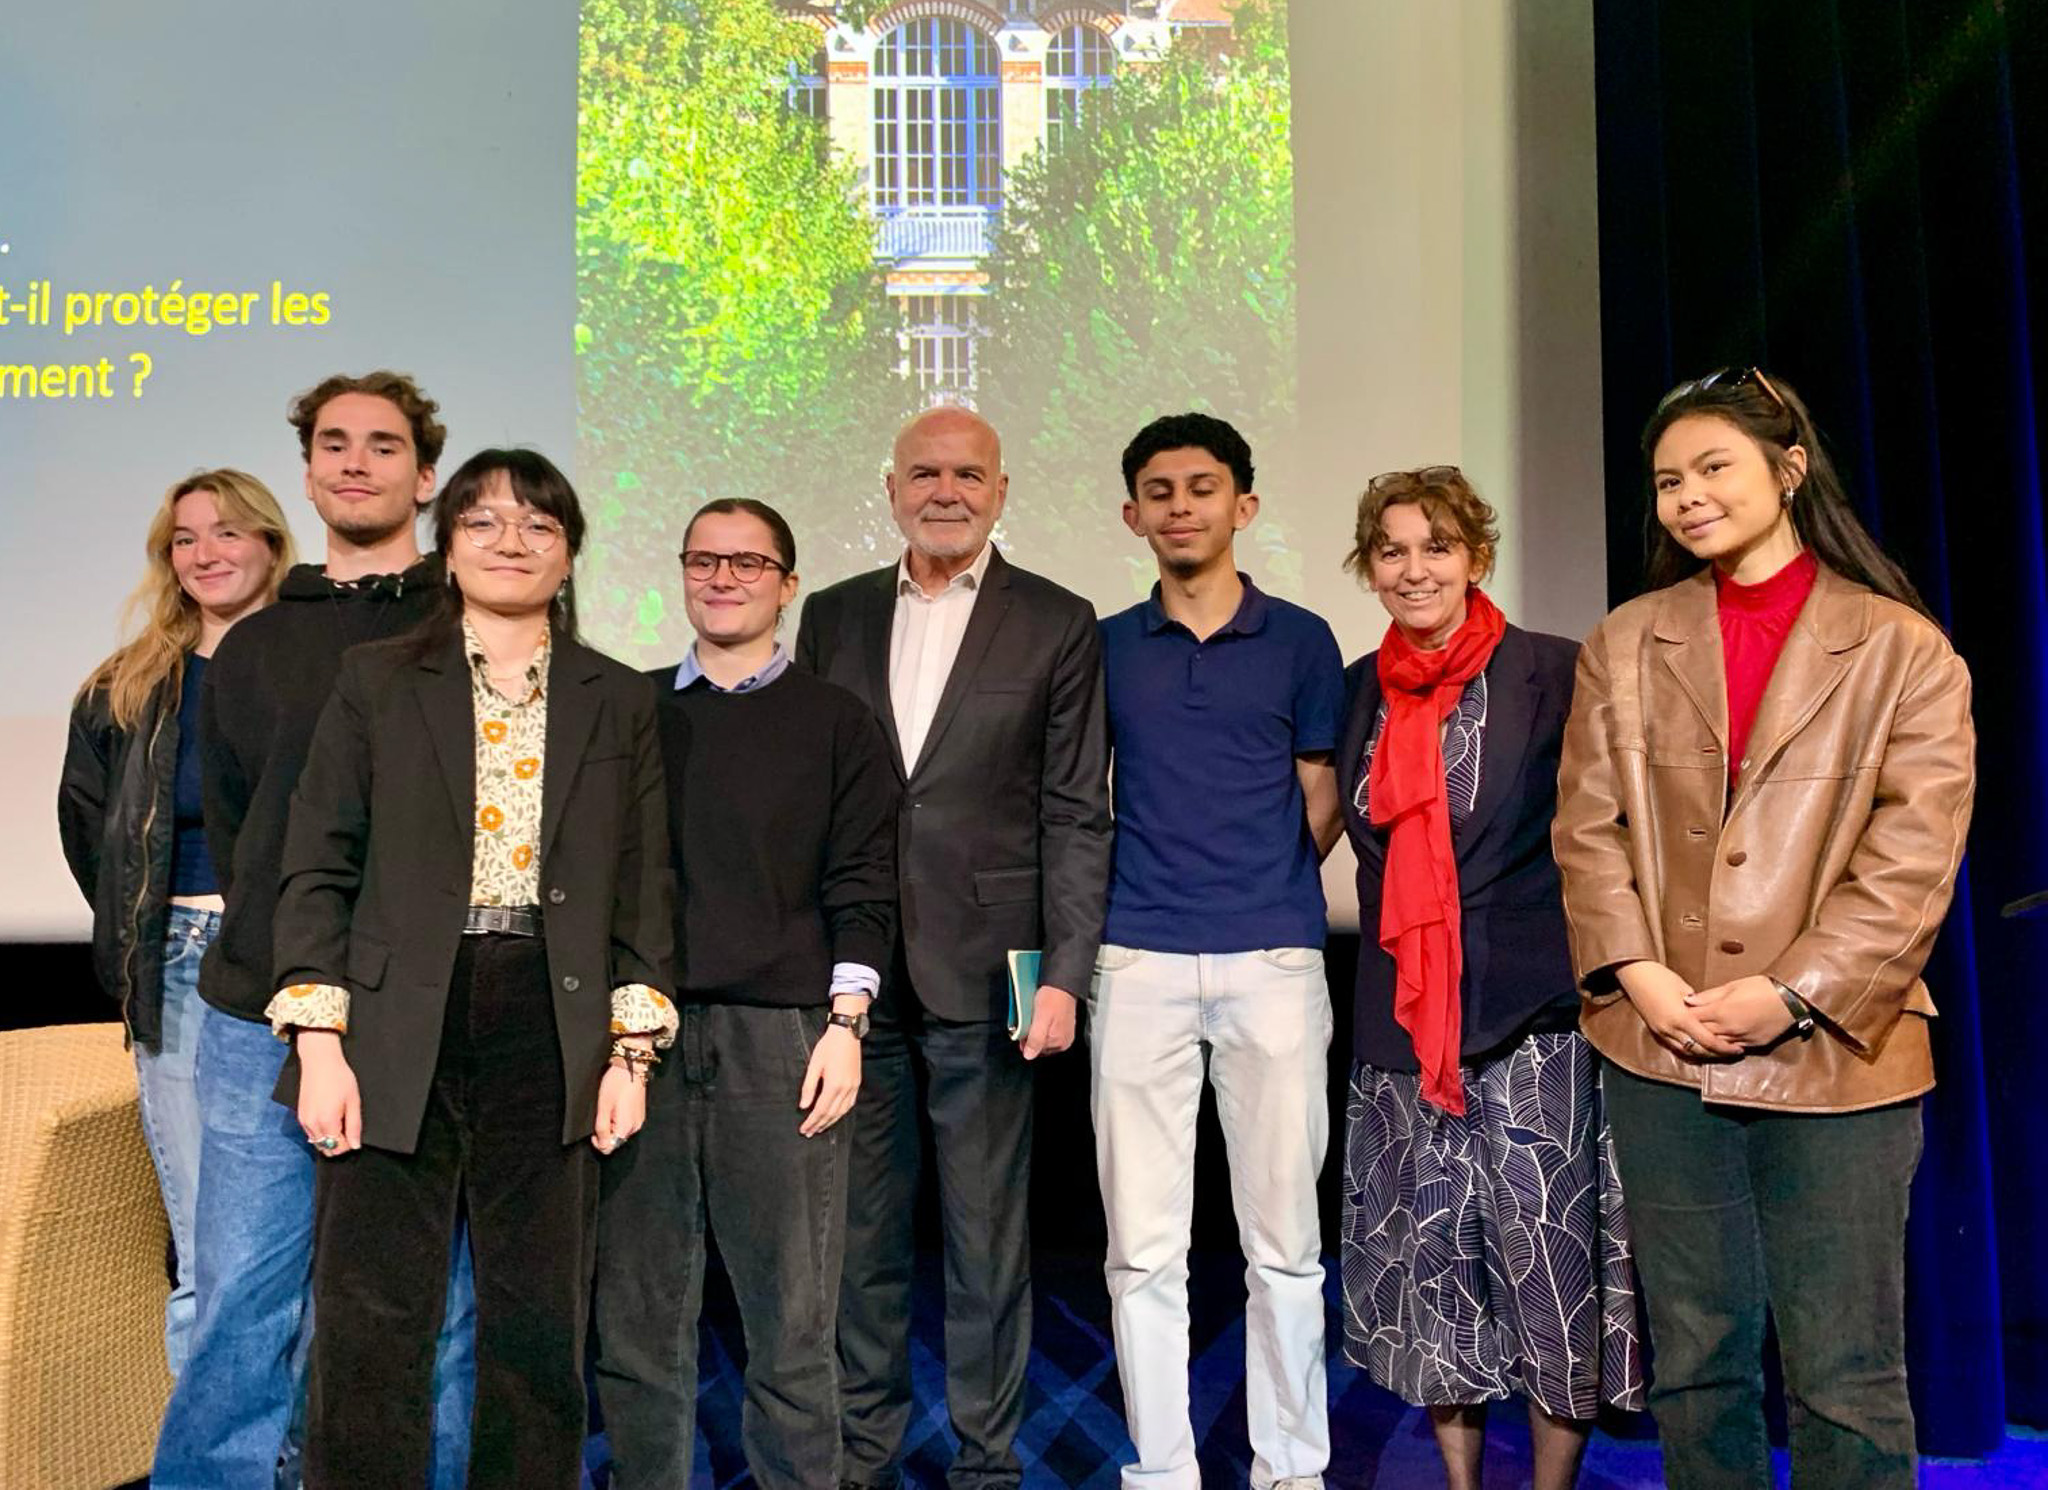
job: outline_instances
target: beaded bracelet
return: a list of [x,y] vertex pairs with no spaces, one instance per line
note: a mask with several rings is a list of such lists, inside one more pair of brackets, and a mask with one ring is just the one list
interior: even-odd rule
[[661,1058],[654,1050],[627,1043],[616,1039],[611,1046],[611,1058],[624,1064],[635,1082],[643,1084],[647,1082],[651,1069],[660,1063]]

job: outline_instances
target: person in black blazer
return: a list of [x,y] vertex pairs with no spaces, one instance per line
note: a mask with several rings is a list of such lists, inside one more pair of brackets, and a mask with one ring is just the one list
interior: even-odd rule
[[[1022,1421],[1030,1318],[1027,1217],[1032,1105],[1028,1061],[1072,1044],[1077,992],[1087,988],[1101,933],[1110,853],[1106,730],[1097,621],[1086,600],[1006,562],[988,540],[1007,495],[997,432],[971,411],[947,406],[922,413],[899,433],[886,490],[908,548],[898,564],[832,585],[808,601],[796,645],[796,664],[859,695],[879,717],[904,791],[898,818],[900,929],[890,975],[875,1009],[853,1135],[839,1337],[844,1483],[893,1485],[911,1405],[908,1341],[913,1205],[920,1164],[914,1060],[925,1069],[925,1105],[935,1135],[946,1258],[947,1402],[960,1444],[948,1478],[953,1485],[1016,1485],[1022,1470],[1011,1444]],[[1042,949],[1042,980],[1031,1026],[1008,1038],[1006,955],[1011,949]]]
[[1377,476],[1359,501],[1355,546],[1345,562],[1393,617],[1382,648],[1349,668],[1347,719],[1338,761],[1346,828],[1357,855],[1361,933],[1347,1125],[1342,1252],[1346,1355],[1383,1387],[1429,1410],[1450,1486],[1479,1486],[1487,1403],[1514,1393],[1528,1397],[1538,1490],[1572,1486],[1592,1421],[1603,1402],[1636,1411],[1644,1400],[1640,1337],[1626,1224],[1591,1051],[1580,1033],[1558,872],[1549,847],[1563,729],[1571,702],[1577,644],[1511,626],[1480,588],[1499,544],[1493,511],[1454,466]]
[[430,1453],[430,1370],[456,1213],[467,1214],[478,1297],[477,1381],[470,1486],[576,1486],[586,1414],[582,1369],[598,1192],[596,1162],[641,1126],[647,1067],[676,1024],[664,987],[672,939],[662,772],[648,680],[577,643],[566,587],[585,524],[572,487],[540,454],[486,450],[463,465],[436,502],[436,532],[453,602],[445,620],[347,653],[291,807],[275,936],[279,991],[266,1013],[295,1046],[278,1091],[323,1157],[316,1190],[313,1342],[304,1482],[315,1490],[424,1484]]

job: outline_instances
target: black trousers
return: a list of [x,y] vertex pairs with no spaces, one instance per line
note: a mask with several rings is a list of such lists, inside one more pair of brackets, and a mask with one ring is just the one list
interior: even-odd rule
[[477,1375],[469,1485],[475,1490],[575,1490],[588,1411],[582,1369],[598,1195],[597,1155],[588,1143],[562,1145],[564,1082],[544,945],[538,938],[464,937],[457,957],[437,1064],[417,1149],[411,1156],[369,1148],[317,1166],[314,1280],[315,1307],[304,1474],[310,1490],[416,1490],[428,1482],[431,1457],[432,1366],[458,1209],[467,1212],[477,1300]]
[[1773,1483],[1763,1405],[1766,1305],[1776,1324],[1786,1387],[1793,1481],[1796,1486],[1907,1490],[1917,1483],[1914,1426],[1906,1385],[1904,1329],[1904,1239],[1909,1187],[1922,1145],[1919,1102],[1845,1114],[1793,1114],[1703,1104],[1693,1088],[1646,1081],[1605,1062],[1604,1089],[1654,1345],[1649,1403],[1662,1439],[1667,1483],[1676,1490],[1748,1490]]
[[652,1080],[647,1128],[604,1166],[597,1279],[597,1383],[613,1457],[613,1490],[680,1490],[690,1484],[695,1426],[698,1330],[709,1230],[715,1237],[739,1307],[746,1347],[742,1438],[749,1469],[762,1490],[834,1490],[839,1474],[839,1442],[834,1334],[845,1220],[848,1117],[816,1137],[803,1137],[798,1099],[812,1049],[824,1031],[828,1009],[683,1004],[677,1043]]
[[1011,1446],[1023,1420],[1030,1328],[1028,1213],[1033,1088],[1030,1069],[1000,1022],[941,1022],[917,1008],[900,976],[896,992],[883,1001],[864,1051],[863,1086],[854,1112],[845,1265],[838,1317],[844,1481],[893,1487],[912,1406],[908,1340],[914,1243],[913,1213],[921,1166],[918,1114],[921,1095],[934,1132],[944,1250],[944,1337],[948,1412],[960,1445],[947,1478],[952,1487],[1015,1486],[1022,1466]]

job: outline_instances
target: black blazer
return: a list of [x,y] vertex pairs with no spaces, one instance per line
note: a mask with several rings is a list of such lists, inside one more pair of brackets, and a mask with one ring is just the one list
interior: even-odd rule
[[[275,929],[276,986],[309,981],[343,985],[351,994],[350,1023],[342,1044],[361,1087],[364,1143],[409,1154],[416,1143],[441,1040],[444,1013],[471,885],[474,811],[474,724],[469,671],[458,630],[432,625],[411,635],[348,651],[292,801]],[[672,926],[663,782],[651,684],[630,669],[558,634],[549,661],[540,863],[548,964],[567,1095],[561,1138],[566,1145],[590,1136],[610,1042],[610,992],[616,985],[640,981],[668,992]],[[278,1084],[278,1101],[296,1102],[296,1059]]]
[[[1556,809],[1562,735],[1572,698],[1578,644],[1562,637],[1527,632],[1510,623],[1487,666],[1488,702],[1476,811],[1454,834],[1462,913],[1462,1057],[1468,1062],[1492,1056],[1534,1029],[1575,1029],[1578,1003],[1567,939],[1559,875],[1551,852],[1550,825]],[[1354,1056],[1383,1070],[1418,1071],[1410,1037],[1393,1018],[1395,962],[1377,943],[1387,840],[1356,808],[1361,763],[1381,699],[1374,652],[1347,668],[1347,710],[1338,763],[1346,830],[1356,854],[1361,944],[1355,988]]]
[[904,762],[888,685],[890,641],[896,602],[896,565],[851,578],[813,595],[805,605],[795,652],[798,665],[855,693],[878,715],[904,792],[898,816],[899,937],[912,988],[891,988],[889,997],[913,997],[938,1018],[1001,1021],[1007,1006],[1006,952],[1042,948],[1042,981],[1081,997],[1089,986],[1104,920],[1110,853],[1107,728],[1097,620],[1087,601],[992,554],[952,671],[946,681],[919,761]]

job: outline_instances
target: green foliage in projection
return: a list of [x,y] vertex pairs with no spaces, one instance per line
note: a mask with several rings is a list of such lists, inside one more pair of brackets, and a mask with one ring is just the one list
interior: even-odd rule
[[[1296,405],[1293,177],[1285,6],[1250,0],[1235,12],[1231,41],[1220,51],[1188,32],[1160,62],[1123,64],[1112,87],[1085,96],[1080,126],[1010,174],[994,256],[978,374],[979,404],[1003,432],[1014,487],[1033,496],[1006,512],[1005,527],[1034,551],[1073,551],[1077,541],[1099,547],[1121,488],[1116,457],[1140,423],[1158,414],[1199,408],[1230,419],[1254,441],[1266,493],[1284,471]],[[1268,580],[1284,592],[1301,592],[1300,557],[1271,505],[1250,536]],[[1150,557],[1133,554],[1132,586],[1150,585]]]
[[679,653],[689,633],[680,607],[646,585],[646,575],[672,573],[687,515],[712,497],[751,496],[776,504],[803,538],[806,563],[876,559],[893,550],[886,511],[877,494],[878,429],[889,430],[904,412],[896,339],[874,260],[874,233],[851,170],[829,160],[820,125],[785,106],[790,65],[808,72],[820,34],[763,0],[583,0],[577,235],[580,478],[591,505],[595,542],[578,577],[581,612],[595,640],[636,661],[662,661]]

